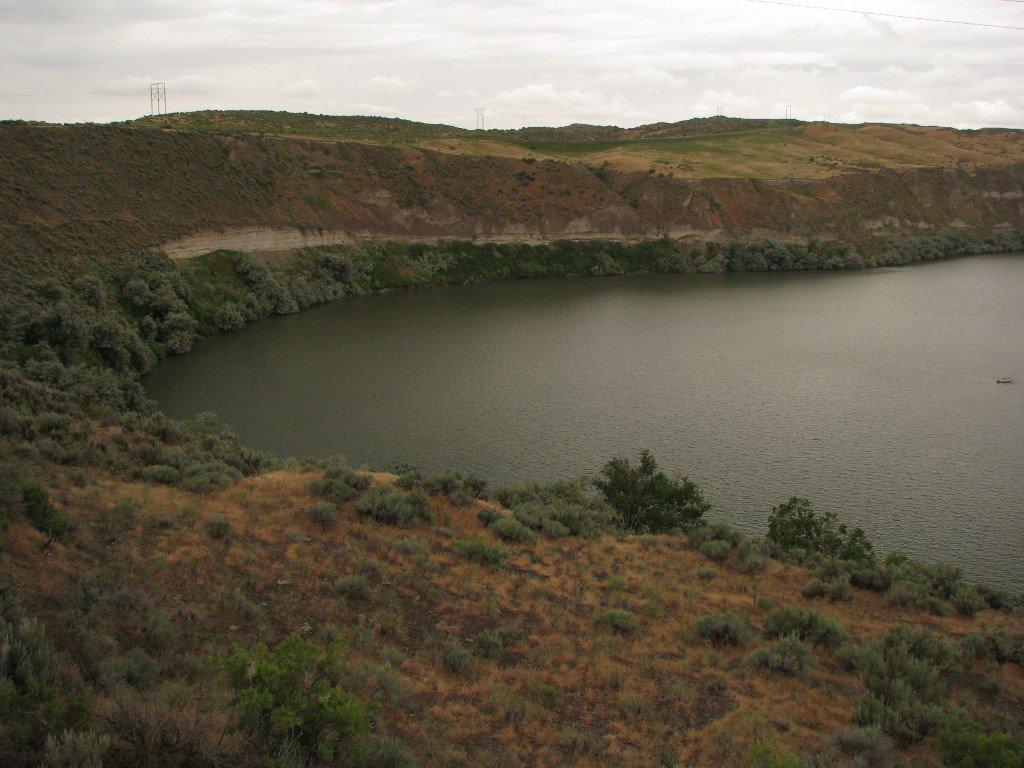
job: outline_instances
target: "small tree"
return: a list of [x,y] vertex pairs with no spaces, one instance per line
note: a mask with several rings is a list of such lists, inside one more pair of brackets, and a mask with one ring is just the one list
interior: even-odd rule
[[686,477],[679,481],[673,480],[659,470],[652,454],[646,450],[641,453],[639,467],[633,467],[628,460],[616,457],[604,465],[601,471],[602,479],[595,480],[595,485],[618,514],[623,527],[636,533],[658,533],[691,528],[698,524],[709,507],[697,486]]
[[233,705],[238,709],[237,727],[271,750],[299,749],[306,760],[332,761],[355,748],[357,737],[367,732],[372,724],[372,709],[345,691],[340,684],[341,668],[338,658],[341,648],[334,646],[323,651],[314,643],[290,634],[271,650],[261,643],[252,652],[236,646],[230,655],[220,661],[227,672],[233,692]]
[[804,498],[791,497],[789,501],[774,508],[769,517],[768,539],[785,549],[802,549],[808,552],[816,552],[846,560],[870,560],[873,556],[873,547],[861,528],[848,529],[846,525],[837,523],[834,513],[816,514],[810,501]]

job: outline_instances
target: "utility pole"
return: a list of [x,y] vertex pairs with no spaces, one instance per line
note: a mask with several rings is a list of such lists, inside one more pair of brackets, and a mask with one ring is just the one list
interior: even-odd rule
[[485,108],[478,108],[475,110],[476,114],[476,129],[480,130],[484,130],[485,126]]
[[162,115],[167,115],[166,88],[166,84],[162,82],[157,83],[151,83],[149,87],[150,92],[151,110],[151,116]]
[[786,120],[792,119],[792,105],[790,104],[785,106],[785,119],[788,119]]
[[716,116],[722,116],[723,114],[723,108],[719,106],[717,107],[716,108]]

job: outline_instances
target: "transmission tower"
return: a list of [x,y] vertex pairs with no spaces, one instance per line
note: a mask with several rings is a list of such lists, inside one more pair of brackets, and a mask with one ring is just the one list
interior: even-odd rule
[[149,87],[150,92],[151,110],[151,116],[167,114],[166,89],[166,84],[162,82],[157,83],[151,83]]
[[792,105],[790,104],[785,106],[785,119],[792,119]]
[[475,108],[476,118],[476,129],[480,130],[484,130],[485,126],[485,108]]

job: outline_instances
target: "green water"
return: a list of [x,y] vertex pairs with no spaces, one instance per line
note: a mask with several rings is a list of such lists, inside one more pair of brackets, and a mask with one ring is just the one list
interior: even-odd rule
[[[1024,255],[980,257],[885,270],[744,275],[670,275],[523,281],[347,299],[202,342],[189,355],[165,361],[144,382],[168,414],[184,418],[209,409],[233,426],[248,444],[286,455],[345,454],[353,464],[377,467],[396,460],[431,470],[452,467],[501,481],[593,474],[607,458],[651,449],[662,465],[698,480],[714,508],[711,516],[759,533],[771,506],[797,494],[865,529],[880,549],[959,563],[972,578],[1024,589]],[[996,385],[1000,376],[1016,376],[1018,384]]]

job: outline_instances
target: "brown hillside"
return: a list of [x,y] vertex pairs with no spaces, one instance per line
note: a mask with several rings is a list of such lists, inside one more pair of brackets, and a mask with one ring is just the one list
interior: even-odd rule
[[[987,231],[1024,225],[1024,148],[1018,132],[971,133],[929,128],[912,154],[882,162],[857,142],[895,144],[878,126],[828,136],[847,170],[820,178],[759,178],[760,172],[735,167],[716,178],[680,178],[629,157],[633,144],[595,164],[571,158],[534,160],[523,146],[519,157],[462,151],[356,141],[303,140],[103,126],[0,125],[0,225],[6,274],[38,273],[45,265],[98,259],[127,248],[154,247],[197,233],[252,226],[291,230],[346,232],[358,237],[411,238],[555,239],[576,237],[713,239],[771,234],[796,238],[820,236],[854,240],[878,233],[905,234],[954,227]],[[721,157],[772,156],[761,132],[749,131],[743,150],[726,143],[717,151]],[[874,170],[848,170],[854,157],[869,158]],[[909,135],[909,129],[892,129],[891,134]],[[800,129],[810,136],[819,126]]]
[[[352,689],[381,703],[383,728],[411,746],[424,765],[640,766],[661,765],[745,766],[754,743],[768,738],[790,750],[816,751],[836,731],[847,727],[865,689],[857,676],[841,667],[833,650],[817,648],[812,670],[793,676],[754,670],[742,661],[752,648],[771,643],[756,637],[745,647],[714,647],[692,629],[700,617],[727,610],[749,615],[756,630],[774,606],[807,605],[836,617],[856,641],[881,635],[898,622],[956,639],[999,626],[1018,638],[1024,629],[1023,619],[986,610],[972,620],[891,607],[881,595],[857,590],[851,602],[832,603],[799,595],[811,576],[803,569],[772,562],[764,573],[744,576],[727,563],[711,579],[703,570],[714,564],[679,536],[547,540],[512,546],[508,563],[495,568],[470,562],[453,544],[461,537],[498,541],[477,519],[478,500],[462,508],[437,495],[430,500],[435,522],[401,529],[359,517],[351,501],[342,507],[338,525],[325,530],[309,519],[311,472],[286,471],[250,478],[220,493],[204,495],[98,474],[85,485],[56,477],[57,498],[78,527],[74,545],[51,544],[22,522],[3,535],[3,577],[16,586],[34,614],[44,616],[59,646],[67,642],[78,594],[104,593],[110,611],[94,631],[110,634],[121,647],[146,646],[157,658],[195,665],[194,689],[169,688],[158,693],[182,712],[197,712],[210,733],[223,730],[222,689],[202,672],[201,657],[227,652],[231,643],[274,642],[293,632],[320,638],[342,635],[350,644],[349,675]],[[1024,672],[1014,663],[983,669],[981,664],[946,679],[953,702],[996,721],[1019,723],[1024,714]],[[173,627],[174,645],[153,651],[143,630],[153,614],[167,615]],[[603,627],[602,617],[611,609],[627,610],[640,620],[634,635]],[[110,509],[123,498],[136,501],[139,518],[126,529],[113,527]],[[480,654],[480,632],[502,632],[507,640],[489,657]],[[941,765],[926,745],[905,753],[923,767]],[[367,591],[339,590],[339,577],[365,576]],[[209,524],[217,515],[227,519],[231,531],[220,539],[211,535]],[[374,482],[390,483],[395,477],[379,473]]]

